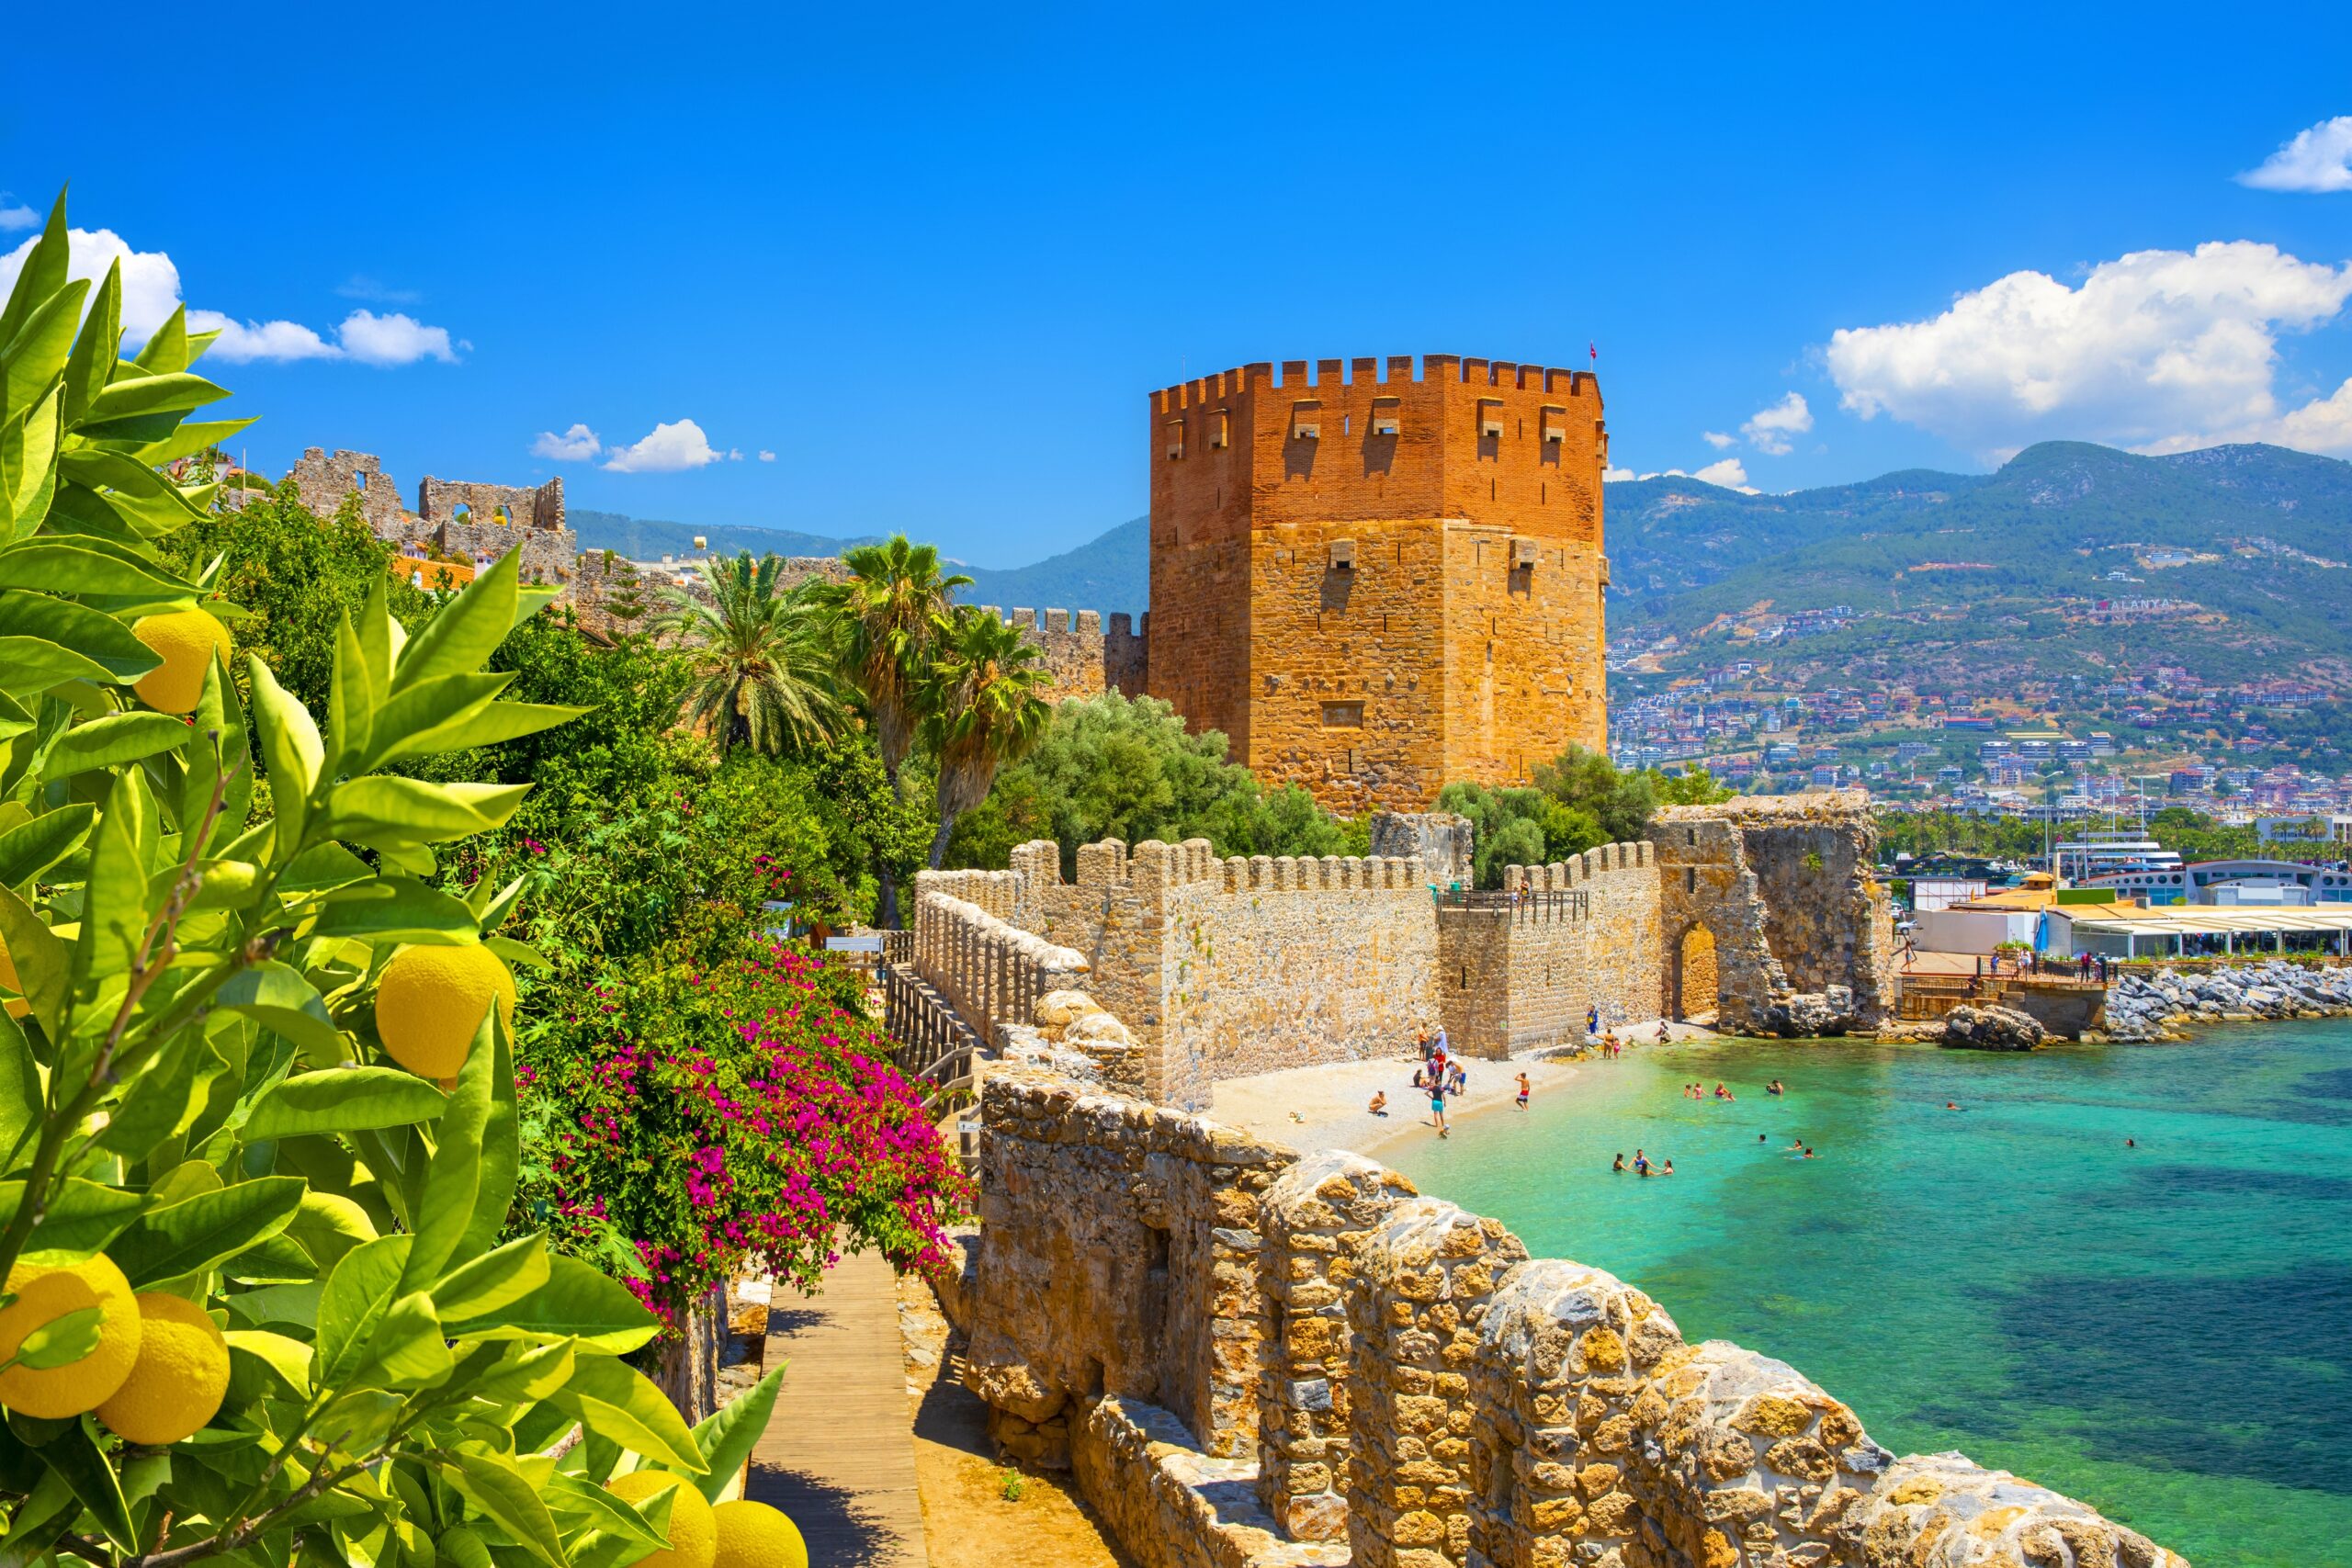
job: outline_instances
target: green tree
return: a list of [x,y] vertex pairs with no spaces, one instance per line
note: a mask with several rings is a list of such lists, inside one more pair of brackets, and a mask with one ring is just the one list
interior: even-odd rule
[[1227,761],[1227,739],[1217,730],[1193,734],[1167,701],[1111,692],[1057,704],[1046,733],[1029,755],[1001,772],[987,802],[959,818],[950,850],[954,864],[1001,867],[1013,845],[1047,837],[1059,844],[1066,874],[1074,871],[1077,846],[1112,837],[1133,842],[1207,838],[1220,855],[1363,854],[1367,848],[1368,824],[1334,818],[1295,784],[1268,792],[1246,768]]
[[697,562],[711,597],[708,602],[673,591],[670,608],[655,622],[656,634],[680,637],[689,649],[696,677],[686,700],[689,722],[708,728],[722,753],[742,744],[772,756],[828,742],[840,730],[845,716],[832,682],[829,624],[808,586],[778,592],[782,558],[772,555],[756,561],[747,549],[731,559]]
[[[902,533],[878,545],[854,547],[842,554],[850,577],[846,582],[822,584],[813,591],[831,618],[838,671],[859,696],[871,723],[881,764],[894,796],[899,793],[899,773],[922,723],[917,697],[934,651],[953,623],[953,590],[971,583],[968,576],[943,574],[936,547],[912,545]],[[886,861],[876,863],[880,897],[879,922],[888,929],[899,927],[895,867]]]
[[[497,744],[564,722],[571,709],[500,700],[512,677],[481,671],[481,660],[548,597],[522,590],[510,555],[404,637],[380,576],[356,612],[338,617],[322,726],[257,655],[243,656],[249,705],[228,676],[218,569],[176,570],[153,543],[199,521],[215,493],[158,471],[243,425],[189,419],[227,394],[190,367],[210,341],[175,312],[130,363],[120,359],[121,279],[71,281],[62,197],[0,313],[0,779],[1,1144],[13,1150],[0,1196],[0,1276],[7,1280],[9,1416],[0,1444],[0,1492],[12,1562],[177,1568],[216,1557],[238,1564],[321,1562],[626,1563],[665,1545],[669,1499],[626,1505],[599,1485],[623,1463],[673,1471],[707,1497],[745,1458],[774,1387],[695,1431],[622,1356],[649,1343],[659,1325],[625,1288],[527,1234],[499,1243],[521,1166],[513,1052],[491,975],[532,955],[500,933],[517,891],[482,884],[455,897],[422,883],[436,850],[506,822],[526,787],[396,777],[386,764]],[[431,1035],[459,1062],[448,1091],[397,1065]],[[576,1428],[584,1436],[560,1461],[531,1458]]]
[[1000,767],[1024,755],[1045,732],[1053,709],[1041,694],[1051,685],[1052,675],[1037,662],[1041,655],[1021,630],[989,613],[960,608],[917,694],[924,718],[924,737],[937,760],[939,823],[927,863],[934,869],[942,865],[956,818],[987,798]]

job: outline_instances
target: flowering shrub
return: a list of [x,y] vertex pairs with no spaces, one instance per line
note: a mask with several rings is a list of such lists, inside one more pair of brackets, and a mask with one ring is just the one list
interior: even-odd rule
[[707,975],[667,967],[594,987],[524,1046],[516,1075],[524,1107],[526,1167],[513,1223],[545,1229],[559,1250],[602,1260],[673,1329],[686,1306],[746,1265],[808,1289],[834,1257],[837,1243],[878,1247],[897,1268],[936,1269],[946,1262],[944,1229],[966,1215],[970,1192],[915,1091],[891,1065],[887,1043],[864,1018],[856,976],[790,946],[773,946]]

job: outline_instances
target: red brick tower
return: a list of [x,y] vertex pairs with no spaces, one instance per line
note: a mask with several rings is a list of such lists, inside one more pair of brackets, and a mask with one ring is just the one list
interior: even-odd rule
[[1600,392],[1590,374],[1430,354],[1417,379],[1410,357],[1320,361],[1311,379],[1306,361],[1251,365],[1150,394],[1150,612],[1147,684],[1198,729],[1224,730],[1236,757],[1269,782],[1299,782],[1334,809],[1424,808],[1451,779],[1517,784],[1571,741],[1599,749],[1606,740],[1601,473],[1608,451]]

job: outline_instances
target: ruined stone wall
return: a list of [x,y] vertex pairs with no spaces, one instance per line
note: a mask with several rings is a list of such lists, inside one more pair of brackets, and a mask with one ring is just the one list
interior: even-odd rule
[[1605,1026],[1659,1016],[1662,979],[1662,925],[1658,871],[1649,843],[1603,845],[1566,862],[1543,866],[1509,866],[1502,894],[1439,908],[1442,956],[1440,970],[1450,1041],[1464,1055],[1489,1058],[1583,1038],[1588,1010],[1598,1007]]
[[1896,998],[1891,902],[1874,877],[1876,830],[1868,798],[1859,791],[1783,796],[1748,796],[1718,805],[1664,807],[1654,818],[1650,834],[1660,873],[1666,961],[1663,995],[1676,995],[1683,936],[1694,924],[1713,933],[1720,1028],[1736,1032],[1808,1035],[1876,1027],[1894,1015]]
[[1726,1342],[1689,1343],[1661,1303],[1600,1269],[1528,1256],[1511,1234],[1350,1154],[1309,1157],[1045,1071],[992,1077],[982,1095],[981,1232],[970,1291],[966,1382],[988,1403],[999,1438],[1024,1459],[1073,1464],[1079,1486],[1133,1558],[1148,1568],[2186,1568],[2179,1558],[2076,1502],[1953,1453],[1895,1460],[1869,1438],[1852,1410],[1786,1365]]
[[447,481],[427,475],[421,483],[417,513],[428,524],[465,523],[566,532],[565,506],[560,475],[537,487],[511,486],[472,481]]
[[1110,665],[1110,651],[1099,612],[1091,610],[1073,612],[1050,607],[1041,612],[1021,607],[1004,613],[992,605],[980,606],[982,613],[995,615],[1023,630],[1025,640],[1041,650],[1043,666],[1052,674],[1054,684],[1048,695],[1052,701],[1084,699],[1118,687]]
[[1474,879],[1474,836],[1469,818],[1449,813],[1403,813],[1384,810],[1373,813],[1369,824],[1369,853],[1378,857],[1407,858],[1419,862],[1425,881],[1433,886],[1470,886]]
[[356,494],[361,516],[379,537],[410,554],[441,556],[476,564],[497,558],[520,547],[520,573],[526,583],[570,584],[578,555],[577,536],[566,527],[560,477],[535,488],[424,479],[413,513],[402,503],[397,487],[373,454],[309,448],[288,473],[305,507],[323,517],[334,515],[347,496]]
[[1295,1066],[1405,1053],[1419,1029],[1436,1022],[1436,927],[1418,864],[1401,860],[1271,857],[1217,859],[1205,839],[1173,846],[1150,840],[1129,849],[1115,840],[1080,848],[1077,882],[1063,885],[1051,843],[1022,846],[1019,923],[1087,958],[1090,993],[1124,1021],[1145,1052],[1147,1080],[1165,1104],[1204,1107],[1216,1080]]
[[307,448],[287,476],[295,482],[300,502],[310,511],[323,518],[333,516],[347,495],[357,493],[361,516],[380,536],[390,537],[390,532],[409,515],[398,489],[376,455],[339,449],[330,455],[321,448]]
[[1601,482],[1607,446],[1597,384],[1585,373],[1431,354],[1417,378],[1410,357],[1321,361],[1311,379],[1306,361],[1252,365],[1155,392],[1149,401],[1153,638],[1148,689],[1173,703],[1193,728],[1225,730],[1238,759],[1267,779],[1300,782],[1336,808],[1424,807],[1449,778],[1513,781],[1568,743],[1604,744]]
[[[1011,872],[919,873],[914,896],[916,917],[910,966],[987,1044],[1000,1044],[1006,1027],[1032,1024],[1039,999],[1054,992],[1086,989],[1089,964],[1082,954],[1050,942],[1008,920],[1018,901],[1023,874]],[[979,896],[968,899],[952,889]]]

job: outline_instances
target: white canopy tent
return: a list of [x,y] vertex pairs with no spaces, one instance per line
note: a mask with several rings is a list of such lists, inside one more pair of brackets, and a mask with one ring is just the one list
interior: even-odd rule
[[2297,907],[2175,906],[2151,908],[2106,905],[2053,906],[2048,912],[2052,925],[2045,951],[2064,954],[2089,953],[2116,957],[2178,957],[2195,950],[2233,954],[2288,952],[2291,938],[2320,938],[2295,943],[2299,951],[2317,948],[2341,955],[2352,953],[2352,903],[2328,903]]

